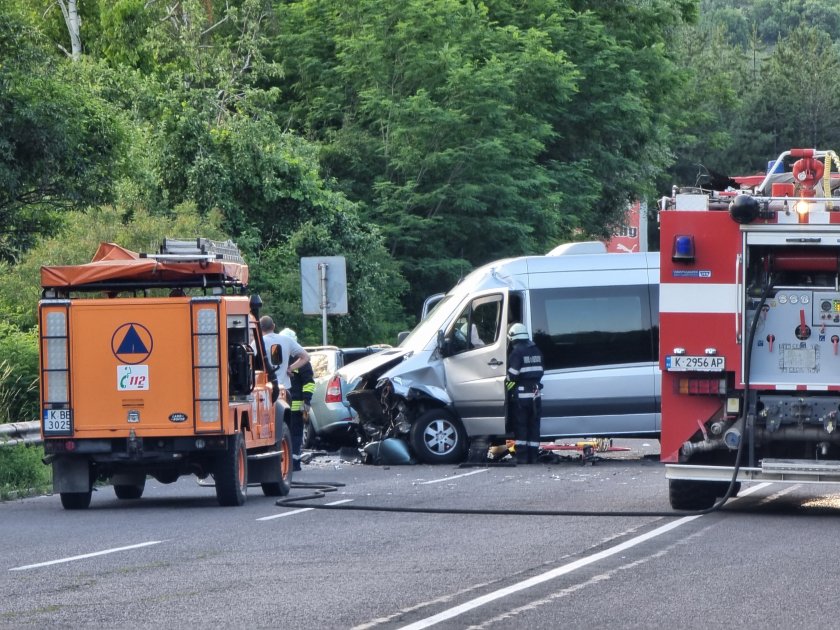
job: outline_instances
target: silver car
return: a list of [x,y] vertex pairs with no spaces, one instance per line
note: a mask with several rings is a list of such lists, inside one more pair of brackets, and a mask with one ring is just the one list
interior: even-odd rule
[[337,370],[358,359],[391,347],[387,345],[371,345],[363,347],[340,348],[336,346],[318,346],[305,348],[309,355],[314,374],[315,384],[308,420],[305,425],[304,448],[322,448],[333,450],[343,447],[357,447],[358,416],[347,401],[346,395],[349,390],[347,383],[336,374]]

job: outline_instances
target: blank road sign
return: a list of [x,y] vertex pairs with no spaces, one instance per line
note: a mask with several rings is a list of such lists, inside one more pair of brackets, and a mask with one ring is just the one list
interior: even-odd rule
[[348,314],[346,270],[346,264],[344,256],[325,256],[323,257],[301,257],[302,310],[304,314],[311,315],[322,314],[322,273],[325,277],[326,299],[326,314],[339,315]]

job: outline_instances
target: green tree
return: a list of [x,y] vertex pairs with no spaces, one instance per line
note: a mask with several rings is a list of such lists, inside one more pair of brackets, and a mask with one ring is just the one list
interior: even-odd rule
[[[561,55],[546,48],[543,34],[495,26],[486,8],[453,0],[435,3],[407,0],[391,3],[364,1],[342,5],[316,0],[288,4],[282,8],[280,23],[284,27],[277,44],[284,61],[290,98],[285,105],[295,127],[324,143],[323,163],[350,196],[362,202],[365,216],[382,228],[390,253],[400,260],[412,285],[413,301],[448,286],[493,248],[497,255],[532,250],[538,245],[533,231],[560,237],[560,227],[549,209],[557,202],[546,169],[535,162],[552,130],[533,113],[537,104],[526,95],[542,88],[544,98],[558,103],[570,96],[574,74]],[[483,238],[474,238],[478,228]]]
[[415,311],[425,294],[447,288],[471,266],[506,255],[541,252],[563,240],[607,233],[631,199],[650,189],[655,174],[669,162],[669,98],[680,84],[677,69],[666,53],[670,30],[694,16],[694,2],[576,2],[553,0],[524,4],[500,0],[478,4],[456,0],[442,2],[357,0],[340,5],[322,0],[302,0],[281,5],[276,55],[284,61],[283,112],[300,131],[324,144],[322,161],[352,199],[362,202],[365,216],[382,227],[391,253],[400,260],[413,289],[407,306]]
[[[840,146],[840,133],[834,121],[835,98],[840,86],[840,51],[827,33],[811,27],[800,27],[792,31],[789,36],[781,39],[764,67],[757,97],[757,107],[749,127],[772,135],[771,157],[777,156],[781,151],[800,146],[826,148]],[[766,163],[768,156],[764,155],[752,166],[759,167]]]
[[11,260],[22,249],[30,245],[38,234],[48,233],[53,223],[52,212],[107,201],[113,196],[112,184],[122,164],[120,157],[122,130],[113,108],[85,85],[76,81],[77,75],[64,64],[51,60],[41,35],[6,4],[0,7],[0,226],[0,257]]

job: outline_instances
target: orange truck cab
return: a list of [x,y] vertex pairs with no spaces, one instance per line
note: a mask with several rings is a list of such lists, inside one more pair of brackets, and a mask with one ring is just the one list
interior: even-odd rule
[[248,269],[235,245],[200,239],[184,241],[165,239],[158,254],[139,254],[110,243],[101,244],[91,263],[74,266],[46,266],[41,269],[42,298],[39,304],[41,429],[47,463],[52,464],[54,492],[59,492],[64,509],[87,509],[96,480],[110,480],[119,499],[140,499],[148,475],[164,484],[191,473],[204,480],[211,476],[220,505],[243,505],[249,483],[259,483],[266,496],[287,495],[293,474],[287,407],[279,390],[258,326],[260,298],[247,295]]

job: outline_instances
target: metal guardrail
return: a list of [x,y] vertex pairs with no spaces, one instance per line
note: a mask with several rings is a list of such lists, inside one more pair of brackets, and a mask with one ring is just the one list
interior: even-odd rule
[[38,444],[43,443],[40,434],[40,421],[33,421],[31,422],[20,422],[0,424],[0,448],[7,446],[13,446],[19,444]]

